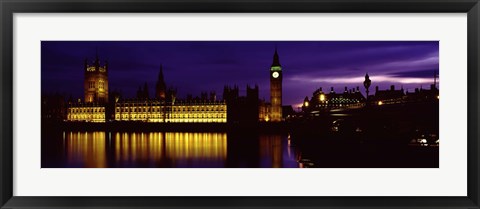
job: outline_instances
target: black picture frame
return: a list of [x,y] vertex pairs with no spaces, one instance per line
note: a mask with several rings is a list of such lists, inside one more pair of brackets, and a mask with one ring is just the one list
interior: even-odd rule
[[[327,0],[229,0],[154,0],[96,0],[84,1],[76,0],[72,1],[62,0],[0,0],[1,16],[1,55],[0,114],[1,121],[0,132],[1,137],[0,150],[0,205],[4,208],[147,208],[287,208],[446,208],[480,208],[479,190],[480,186],[479,176],[479,130],[478,126],[479,112],[479,86],[480,34],[479,21],[480,7],[479,0],[410,0],[406,1],[396,0],[339,0],[335,1]],[[468,13],[468,19],[468,195],[464,197],[306,197],[25,197],[13,196],[13,153],[12,149],[13,139],[13,82],[13,13],[66,13],[111,13],[124,12],[147,13],[161,12],[170,13],[204,12],[253,13],[263,12],[270,13],[284,12],[289,13],[348,13],[352,12],[359,13]]]

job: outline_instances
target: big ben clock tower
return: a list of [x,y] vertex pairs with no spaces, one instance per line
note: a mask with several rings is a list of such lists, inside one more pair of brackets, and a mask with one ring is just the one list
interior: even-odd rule
[[270,117],[270,121],[274,122],[278,122],[282,121],[282,77],[283,79],[281,64],[280,66],[279,57],[276,49],[275,48],[275,52],[273,58],[273,62],[270,69],[270,98],[271,106]]

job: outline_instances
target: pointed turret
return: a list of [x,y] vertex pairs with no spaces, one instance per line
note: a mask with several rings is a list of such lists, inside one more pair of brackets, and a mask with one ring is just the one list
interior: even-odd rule
[[275,48],[275,54],[274,52],[272,67],[275,66],[281,66],[279,60],[279,56],[277,50],[277,48]]
[[98,55],[98,48],[96,48],[96,56],[94,64],[97,68],[98,67],[100,66],[100,63]]
[[156,85],[156,93],[155,95],[157,99],[165,99],[166,97],[166,84],[164,79],[163,70],[163,65],[160,65],[160,70],[158,75],[158,79]]
[[149,99],[149,94],[147,82],[145,82],[143,90],[143,95],[144,99]]
[[161,63],[160,68],[160,69],[158,77],[158,81],[164,81],[163,69],[163,65]]

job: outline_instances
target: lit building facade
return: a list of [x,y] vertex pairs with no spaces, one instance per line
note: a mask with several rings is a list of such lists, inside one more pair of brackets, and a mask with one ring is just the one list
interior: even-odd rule
[[[157,100],[127,100],[123,101],[115,102],[114,121],[130,121],[168,123],[227,123],[227,106],[225,101],[178,101],[174,103]],[[106,121],[106,106],[100,106],[97,104],[93,104],[85,103],[81,104],[77,103],[72,105],[67,108],[67,121],[76,122],[100,122],[102,123]]]
[[85,103],[108,103],[108,63],[106,62],[102,65],[101,65],[97,54],[95,61],[89,65],[87,59],[85,60],[84,67],[84,99]]
[[72,105],[67,108],[67,121],[78,122],[90,122],[103,123],[106,121],[105,106],[101,106],[97,104],[91,103],[79,103]]
[[269,103],[267,103],[262,100],[261,102],[260,100],[259,111],[259,121],[263,122],[267,122],[271,121],[271,104]]
[[163,68],[161,65],[155,92],[155,99],[150,99],[148,93],[148,87],[146,82],[143,89],[139,89],[136,99],[131,99],[121,100],[117,98],[108,102],[108,76],[107,72],[108,68],[107,64],[101,67],[98,56],[91,66],[85,60],[85,80],[84,84],[85,102],[70,103],[67,107],[66,121],[75,122],[96,122],[103,123],[107,121],[107,112],[113,113],[113,117],[109,116],[108,121],[133,121],[146,122],[169,123],[227,123],[227,105],[225,101],[217,101],[214,92],[211,93],[210,99],[204,97],[196,99],[180,100],[176,100],[176,91],[172,90],[167,90],[163,74]]
[[359,108],[365,106],[365,102],[366,100],[364,96],[360,93],[359,87],[352,89],[345,88],[343,93],[338,93],[334,91],[333,86],[328,93],[324,92],[322,88],[320,88],[313,92],[313,94],[310,100],[306,97],[303,102],[302,109],[304,112],[317,113],[323,110],[353,108]]
[[227,123],[227,104],[223,101],[185,101],[167,102],[160,100],[127,100],[118,102],[115,105],[115,121],[138,121],[147,122],[170,123]]

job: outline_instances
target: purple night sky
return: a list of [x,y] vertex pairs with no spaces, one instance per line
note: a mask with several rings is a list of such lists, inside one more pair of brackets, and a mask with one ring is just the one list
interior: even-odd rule
[[59,93],[83,99],[84,59],[88,58],[90,62],[94,59],[97,49],[100,61],[109,60],[109,89],[122,92],[124,98],[134,98],[139,86],[147,82],[151,98],[153,97],[160,64],[163,64],[166,86],[177,88],[179,98],[185,98],[188,93],[198,97],[202,91],[215,91],[220,99],[225,85],[239,85],[241,95],[245,95],[247,85],[258,85],[260,90],[260,98],[269,101],[269,69],[272,62],[275,47],[277,47],[283,71],[283,105],[299,105],[307,95],[310,99],[313,92],[321,86],[326,92],[333,86],[336,92],[343,92],[345,85],[350,89],[360,86],[361,92],[365,94],[363,83],[365,72],[369,74],[372,81],[370,92],[378,85],[380,89],[387,89],[391,85],[410,91],[420,87],[427,88],[432,84],[434,75],[439,70],[439,41],[41,41],[41,83],[42,93]]

